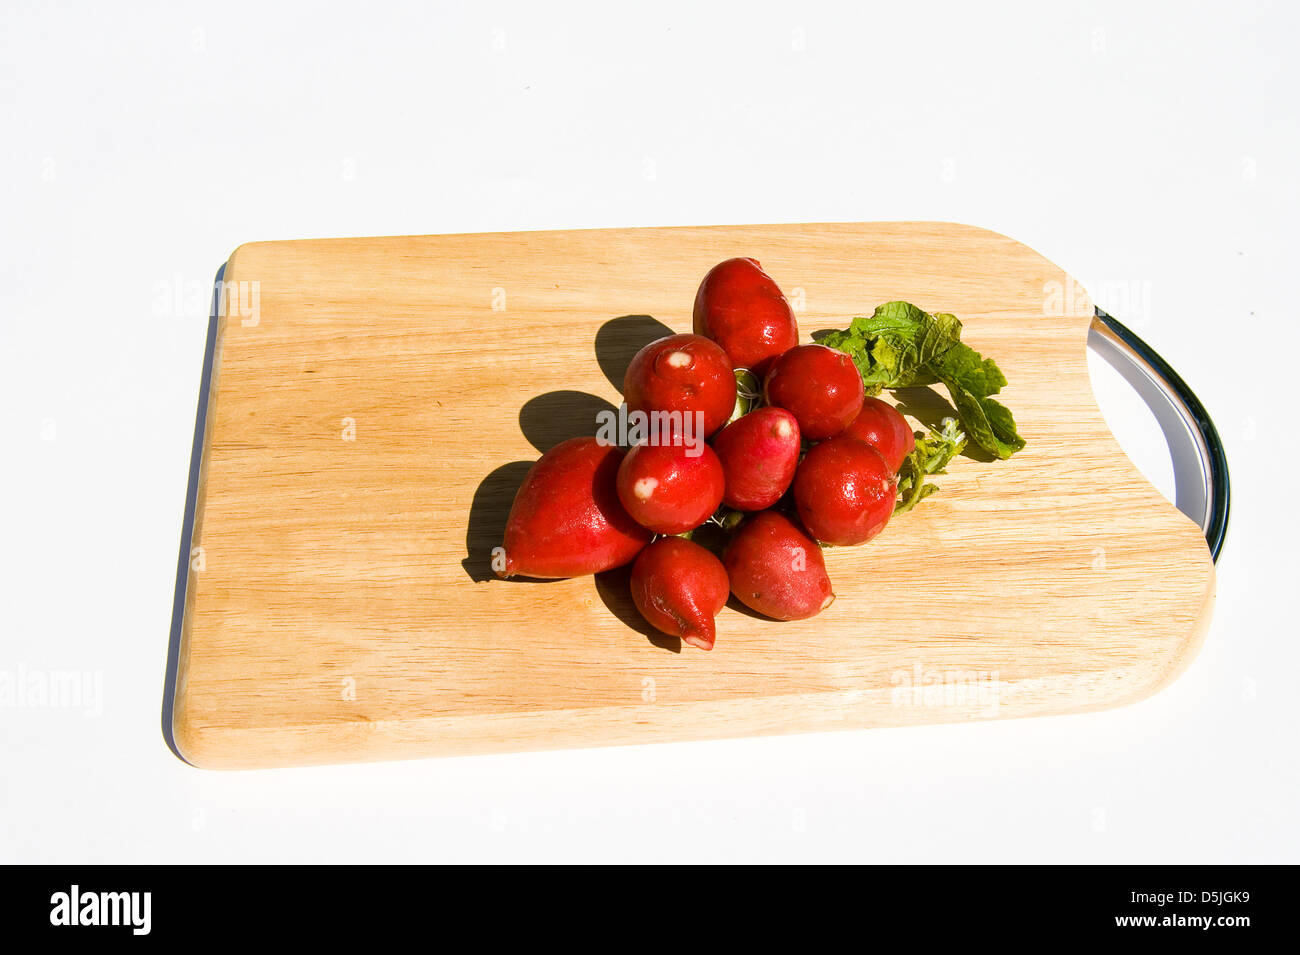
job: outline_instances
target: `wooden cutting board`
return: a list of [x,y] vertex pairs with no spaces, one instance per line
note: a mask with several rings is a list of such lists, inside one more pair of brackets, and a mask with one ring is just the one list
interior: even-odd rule
[[[227,262],[198,478],[189,576],[184,596],[172,725],[178,752],[199,767],[260,767],[866,727],[1057,713],[1112,706],[1143,698],[1173,679],[1196,651],[1210,619],[1214,569],[1199,528],[1173,508],[1130,463],[1105,426],[1090,385],[1084,349],[1093,306],[1060,269],[1024,245],[990,231],[943,223],[871,223],[578,231],[271,242],[241,246]],[[718,617],[718,648],[705,654],[650,630],[636,615],[624,572],[557,582],[497,581],[488,568],[516,488],[539,452],[574,434],[594,434],[596,411],[615,405],[625,364],[645,341],[690,328],[695,287],[712,264],[737,254],[758,258],[795,304],[804,339],[895,298],[958,315],[970,345],[999,362],[1011,383],[1002,393],[1029,445],[1006,463],[957,459],[933,496],[866,546],[826,552],[838,601],[807,622],[772,623],[730,606]],[[907,393],[900,403],[919,424],[948,414],[943,390]]]

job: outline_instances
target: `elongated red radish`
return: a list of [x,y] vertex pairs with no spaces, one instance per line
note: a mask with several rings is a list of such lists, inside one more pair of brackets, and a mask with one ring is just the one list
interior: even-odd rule
[[628,452],[618,470],[617,491],[625,510],[641,525],[659,534],[680,534],[698,527],[716,511],[722,499],[725,482],[722,464],[708,444],[690,447],[679,442],[671,445],[640,445]]
[[493,552],[493,568],[502,577],[567,578],[597,573],[630,563],[651,539],[651,533],[631,518],[620,503],[616,487],[618,468],[625,454],[617,447],[602,445],[593,436],[569,439],[548,451],[533,465],[516,495],[506,524],[503,553]]
[[700,545],[679,537],[663,537],[646,547],[634,563],[631,575],[631,590],[634,602],[645,619],[658,630],[680,638],[687,643],[705,650],[713,649],[715,641],[715,616],[726,604],[729,591],[728,576],[721,561]]
[[[629,412],[663,412],[687,415],[702,414],[703,434],[697,435],[701,441],[724,425],[733,413],[736,401],[736,385],[733,366],[725,351],[714,342],[702,336],[682,334],[664,337],[643,347],[633,358],[626,372],[624,382],[624,399]],[[685,427],[689,435],[696,422],[693,418]]]
[[877,397],[868,395],[864,400],[861,412],[838,436],[857,438],[872,446],[881,454],[892,471],[898,471],[907,455],[915,448],[915,434],[904,416],[894,407]]
[[770,510],[753,515],[740,525],[725,551],[723,560],[732,591],[740,601],[753,610],[779,620],[798,620],[814,616],[833,603],[834,595],[819,546],[785,516]]
[[732,258],[719,263],[708,272],[698,289],[693,310],[693,330],[714,340],[727,352],[736,367],[748,368],[761,379],[778,356],[798,344],[798,329],[796,319],[788,301],[775,281],[763,271],[759,262],[751,258]]
[[726,479],[723,501],[728,507],[748,511],[762,510],[775,504],[789,487],[795,473],[800,450],[800,430],[794,415],[782,408],[763,407],[744,415],[725,427],[713,440],[713,448],[719,458]]
[[800,463],[793,482],[794,497],[800,520],[817,539],[833,545],[856,545],[872,539],[886,526],[896,503],[896,476],[882,455],[870,445],[855,438],[841,436],[821,443],[812,448]]
[[803,438],[812,441],[824,440],[837,434],[852,422],[862,408],[865,393],[861,376],[851,358],[843,352],[816,344],[808,344],[789,350],[775,361],[765,380],[764,387],[767,404],[788,409],[798,421]]

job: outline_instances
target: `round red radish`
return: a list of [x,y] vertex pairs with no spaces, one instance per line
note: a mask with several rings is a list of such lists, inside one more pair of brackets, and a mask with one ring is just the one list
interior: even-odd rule
[[893,512],[897,497],[895,472],[875,448],[855,438],[837,437],[813,447],[800,463],[793,482],[794,498],[801,522],[817,539],[833,545],[856,545],[870,540],[884,528]]
[[893,406],[874,396],[865,397],[860,413],[844,430],[839,436],[859,439],[874,447],[884,458],[892,471],[897,472],[906,457],[915,447],[915,434],[904,416]]
[[715,641],[715,616],[726,604],[729,591],[728,576],[721,561],[702,546],[678,537],[664,537],[647,546],[634,563],[631,575],[631,590],[634,602],[645,619],[658,630],[680,638],[687,643],[705,650],[713,649]]
[[794,415],[782,408],[763,407],[744,415],[724,428],[714,439],[713,448],[719,458],[726,480],[723,503],[732,508],[749,511],[763,510],[775,504],[788,488],[794,476],[800,450],[800,430]]
[[619,501],[616,485],[618,470],[624,455],[618,447],[600,444],[594,436],[569,439],[548,451],[533,465],[516,495],[506,525],[503,550],[493,553],[493,567],[500,577],[519,575],[540,578],[563,578],[594,574],[620,566],[632,561],[651,539],[651,534],[628,515]]
[[714,342],[702,336],[681,334],[665,337],[643,347],[632,359],[624,378],[624,398],[629,412],[675,412],[692,417],[689,423],[678,423],[671,432],[694,434],[701,413],[703,431],[699,438],[708,437],[728,421],[736,405],[736,385],[733,366],[725,351]]
[[693,314],[694,331],[719,343],[737,367],[749,368],[761,379],[777,356],[798,345],[798,327],[793,311],[779,287],[753,258],[733,258],[719,263],[707,273],[697,292]]
[[852,360],[846,353],[818,344],[810,344],[793,348],[777,359],[766,377],[764,389],[767,403],[789,410],[797,418],[803,438],[812,441],[819,441],[836,435],[852,422],[862,408],[865,393],[861,376]]
[[741,602],[755,611],[779,620],[794,620],[812,617],[830,605],[834,597],[820,548],[789,519],[774,511],[764,511],[750,517],[737,529],[724,554],[724,563],[732,591]]
[[629,451],[619,467],[617,479],[618,495],[626,511],[641,525],[659,534],[680,534],[698,527],[716,511],[723,497],[725,482],[723,468],[715,452],[706,444],[687,446],[679,442],[669,445],[640,445]]

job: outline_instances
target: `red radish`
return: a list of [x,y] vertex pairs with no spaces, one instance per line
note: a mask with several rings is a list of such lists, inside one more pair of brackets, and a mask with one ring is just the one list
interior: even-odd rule
[[540,578],[565,578],[597,573],[630,563],[653,536],[628,515],[619,501],[616,486],[617,471],[624,455],[620,448],[600,444],[595,437],[580,437],[565,441],[548,451],[533,465],[516,495],[506,524],[503,555],[494,551],[493,567],[500,577],[519,575]]
[[685,642],[704,650],[711,650],[715,642],[715,616],[726,604],[729,591],[728,575],[721,561],[702,546],[678,537],[664,537],[647,546],[637,559],[631,572],[631,592],[637,608],[649,623],[662,632],[679,637]]
[[855,438],[838,437],[814,446],[799,465],[793,484],[796,506],[802,523],[817,539],[833,545],[856,545],[870,540],[884,528],[893,512],[896,501],[896,475],[883,457],[875,448]]
[[818,344],[802,344],[797,348],[792,348],[776,361],[763,384],[763,393],[769,403],[793,413],[800,424],[800,431],[806,440],[822,440],[840,433],[862,410],[862,377],[852,359],[843,352]]
[[[646,345],[634,356],[626,372],[624,383],[624,398],[629,412],[680,412],[686,414],[703,413],[703,438],[712,434],[728,421],[736,405],[736,385],[733,366],[725,351],[714,342],[702,336],[682,334],[665,337]],[[692,429],[697,425],[693,419],[685,428]]]
[[693,330],[718,342],[728,354],[736,367],[748,368],[761,379],[777,356],[798,345],[798,327],[793,311],[778,285],[762,269],[759,263],[751,258],[732,258],[719,263],[707,273],[697,292],[693,314]]
[[728,574],[732,591],[740,601],[753,610],[779,620],[794,620],[812,617],[830,605],[835,598],[819,546],[790,520],[777,512],[768,510],[752,516],[737,529],[724,554],[724,564]]
[[680,534],[698,527],[716,511],[722,499],[725,483],[723,468],[715,452],[707,444],[689,447],[679,441],[670,445],[641,445],[633,448],[622,461],[617,476],[618,495],[626,511],[641,525],[659,534]]
[[744,415],[724,428],[714,439],[713,446],[726,477],[726,485],[722,503],[739,510],[756,511],[771,507],[787,490],[794,476],[800,450],[800,430],[794,415],[782,408],[763,407]]
[[791,349],[778,359],[766,377],[764,389],[767,403],[790,410],[798,421],[804,439],[818,441],[834,436],[845,428],[860,412],[865,397],[861,376],[852,360],[846,353],[818,344],[810,344]]
[[864,398],[862,410],[839,436],[860,439],[873,447],[881,454],[892,471],[897,472],[904,460],[915,449],[915,435],[910,425],[900,412],[888,403],[874,396]]

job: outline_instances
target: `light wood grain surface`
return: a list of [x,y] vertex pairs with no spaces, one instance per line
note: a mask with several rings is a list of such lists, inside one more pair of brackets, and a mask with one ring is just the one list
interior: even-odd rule
[[[220,321],[179,658],[173,725],[179,751],[199,767],[257,767],[791,732],[1059,713],[1133,702],[1172,680],[1199,647],[1213,604],[1213,566],[1199,529],[1167,503],[1134,468],[1108,432],[1093,397],[1084,353],[1091,306],[1079,298],[1061,315],[1055,292],[1071,281],[1060,269],[1020,243],[983,229],[939,223],[872,223],[615,230],[274,242],[243,245],[230,258],[224,280],[236,284]],[[865,547],[830,549],[826,561],[839,598],[825,614],[803,622],[771,623],[729,606],[719,617],[717,650],[707,654],[650,633],[627,596],[625,573],[544,583],[492,579],[488,559],[527,464],[564,437],[595,431],[595,411],[619,404],[616,384],[635,349],[668,330],[689,332],[695,287],[710,265],[734,255],[755,256],[795,302],[804,340],[894,298],[957,314],[970,344],[998,361],[1011,383],[1003,394],[1029,444],[1008,462],[955,461],[937,493]],[[901,401],[917,422],[945,413],[943,389]]]

